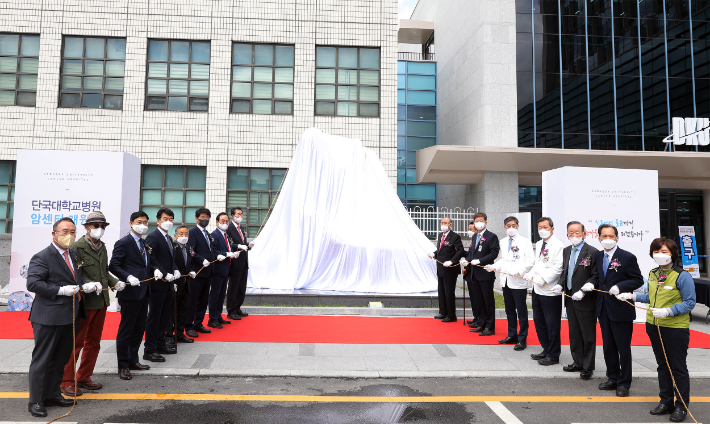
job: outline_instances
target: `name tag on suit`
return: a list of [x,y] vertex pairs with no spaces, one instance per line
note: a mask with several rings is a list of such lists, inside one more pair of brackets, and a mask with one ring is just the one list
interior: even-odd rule
[[674,288],[668,286],[664,286],[664,289],[671,290]]
[[478,249],[479,252],[483,251],[482,250],[482,246],[479,246]]

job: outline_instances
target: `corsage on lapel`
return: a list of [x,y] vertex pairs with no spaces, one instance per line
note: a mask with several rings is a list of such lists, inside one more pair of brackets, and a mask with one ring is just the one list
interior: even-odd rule
[[610,264],[609,269],[613,269],[614,271],[618,272],[618,269],[621,265],[618,259],[614,259]]
[[145,250],[149,255],[152,254],[152,248],[149,244],[145,243]]
[[580,261],[580,266],[587,267],[590,265],[590,260],[591,258],[592,257],[588,256],[584,258]]
[[667,279],[667,275],[665,274],[660,274],[657,279],[658,279],[658,286],[660,286],[664,285]]
[[210,243],[214,244],[215,242],[215,241],[212,235],[210,234],[208,234],[208,235],[210,242]]
[[194,252],[193,248],[188,246],[188,251],[191,257],[194,257],[195,256],[195,252]]

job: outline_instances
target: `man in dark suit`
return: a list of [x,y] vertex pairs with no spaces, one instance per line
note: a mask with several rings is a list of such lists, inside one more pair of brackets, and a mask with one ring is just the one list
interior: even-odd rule
[[174,313],[173,303],[174,287],[174,274],[180,275],[174,262],[174,247],[171,238],[168,233],[173,225],[174,214],[169,208],[160,208],[157,213],[157,221],[158,227],[146,237],[145,241],[152,249],[152,255],[155,259],[157,267],[165,277],[150,284],[149,291],[149,310],[146,327],[143,359],[153,362],[165,362],[165,357],[160,354],[175,354],[178,350],[171,344],[167,344],[164,336],[171,322],[171,317]]
[[441,233],[437,240],[437,247],[435,251],[429,254],[429,257],[437,260],[438,293],[439,305],[439,314],[435,316],[435,319],[442,319],[442,322],[457,322],[455,299],[456,280],[461,273],[461,269],[458,263],[465,253],[460,236],[451,230],[451,222],[450,218],[446,217],[441,220]]
[[207,232],[206,228],[209,224],[211,213],[209,209],[203,207],[196,210],[195,215],[197,226],[190,228],[187,245],[194,254],[191,264],[192,268],[197,274],[196,278],[189,282],[190,288],[190,294],[185,329],[187,336],[197,339],[198,333],[211,333],[211,330],[204,327],[203,322],[208,305],[212,272],[211,264],[216,258],[213,237]]
[[602,224],[598,229],[599,238],[604,251],[596,252],[596,262],[598,273],[598,279],[585,284],[581,289],[585,292],[597,289],[610,293],[598,293],[596,305],[596,313],[599,320],[603,341],[603,349],[607,372],[608,381],[598,385],[600,390],[616,390],[617,396],[628,396],[632,377],[632,362],[631,343],[633,327],[633,321],[636,317],[635,308],[628,304],[615,298],[620,292],[632,292],[643,285],[643,278],[638,265],[636,257],[631,253],[617,247],[618,237],[618,229],[610,224]]
[[565,247],[563,251],[563,271],[559,281],[563,288],[565,295],[564,300],[567,313],[570,342],[570,347],[573,363],[562,368],[567,372],[580,372],[581,379],[591,379],[595,366],[596,338],[596,301],[597,291],[583,292],[581,289],[583,285],[598,278],[598,271],[596,265],[596,255],[599,251],[585,242],[585,226],[576,220],[567,224],[567,236],[572,245]]
[[175,316],[172,322],[172,326],[166,333],[166,339],[172,339],[176,338],[178,343],[192,343],[195,341],[184,334],[189,300],[190,295],[189,288],[189,282],[196,277],[196,272],[191,269],[193,251],[186,245],[189,238],[188,226],[182,225],[175,231],[176,244],[174,244],[175,250],[174,260],[180,277],[176,278],[174,282],[177,287],[175,295]]
[[117,294],[118,302],[121,309],[121,318],[116,338],[116,345],[119,377],[123,380],[132,380],[131,370],[146,370],[151,367],[139,363],[138,351],[145,332],[149,299],[149,285],[153,282],[145,280],[159,280],[164,276],[158,267],[152,251],[152,247],[140,237],[148,231],[148,215],[142,211],[138,211],[131,214],[130,220],[131,228],[130,233],[116,242],[109,265],[109,271],[121,280],[129,284],[125,289]]
[[239,206],[231,209],[232,222],[228,227],[227,234],[235,244],[232,247],[232,251],[239,252],[237,259],[232,259],[227,294],[227,318],[237,320],[249,315],[242,311],[241,307],[245,299],[248,273],[248,255],[249,245],[247,235],[246,228],[240,225],[243,219],[243,211]]
[[470,300],[475,320],[469,324],[472,332],[477,333],[481,336],[489,336],[495,334],[495,301],[493,289],[495,281],[495,274],[486,271],[483,266],[493,264],[499,253],[500,247],[497,235],[487,230],[487,215],[481,212],[474,214],[474,220],[469,226],[469,233],[471,237],[471,245],[465,259],[460,262],[464,267],[464,279],[467,283]]
[[[88,283],[84,280],[78,267],[76,254],[68,249],[74,242],[76,234],[76,226],[71,218],[65,217],[53,224],[53,242],[46,248],[34,255],[30,260],[26,285],[28,290],[36,294],[29,317],[33,330],[35,343],[29,370],[29,396],[28,411],[35,417],[47,417],[46,406],[73,406],[73,401],[62,397],[60,388],[65,364],[71,359],[73,338],[79,333],[80,320],[87,317],[83,296],[79,292],[80,286],[84,286],[89,290],[98,283]],[[74,335],[72,325],[75,321]]]
[[231,324],[231,321],[226,320],[221,316],[224,303],[231,264],[231,261],[238,256],[238,253],[232,253],[231,248],[232,242],[226,232],[229,225],[229,218],[226,213],[222,212],[217,215],[216,221],[217,227],[211,234],[215,242],[214,245],[218,261],[213,265],[209,301],[209,313],[208,326],[213,328],[222,329],[224,324]]

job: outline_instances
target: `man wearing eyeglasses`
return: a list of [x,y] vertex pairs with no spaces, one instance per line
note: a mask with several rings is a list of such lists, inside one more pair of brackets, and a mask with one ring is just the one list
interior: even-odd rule
[[[100,342],[104,325],[107,309],[110,303],[108,288],[112,288],[118,291],[124,290],[125,284],[108,273],[108,256],[105,243],[100,240],[109,224],[101,212],[91,212],[85,222],[86,235],[77,240],[72,246],[72,250],[77,253],[80,263],[81,275],[88,281],[94,281],[93,294],[85,294],[84,298],[87,311],[87,317],[81,320],[75,344],[75,353],[65,366],[61,389],[68,396],[79,396],[83,394],[81,389],[92,390],[98,390],[102,388],[102,384],[95,382],[91,379],[100,349]],[[74,359],[78,360],[82,350],[81,362],[77,372],[77,387],[75,387],[74,372]]]

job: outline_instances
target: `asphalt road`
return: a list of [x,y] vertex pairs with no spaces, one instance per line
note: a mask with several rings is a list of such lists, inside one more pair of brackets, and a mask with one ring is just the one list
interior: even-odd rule
[[[621,399],[595,388],[602,379],[587,381],[568,379],[510,379],[484,378],[462,379],[377,379],[287,378],[207,378],[144,376],[126,382],[114,377],[103,376],[100,380],[105,388],[96,394],[104,399],[79,398],[76,410],[59,422],[100,423],[168,423],[172,424],[213,423],[227,424],[246,423],[384,423],[407,422],[430,423],[545,423],[653,423],[668,422],[668,416],[654,417],[647,412],[658,403],[656,379],[637,379],[632,385],[630,398]],[[27,411],[27,375],[0,375],[0,422],[48,422],[31,417]],[[692,381],[691,396],[705,397],[704,401],[691,404],[690,409],[701,423],[710,421],[710,381],[706,380]],[[48,409],[51,419],[64,413],[69,409],[53,407]],[[314,396],[304,401],[295,396]],[[250,395],[243,400],[233,395]],[[164,394],[173,394],[172,399],[165,399]]]

